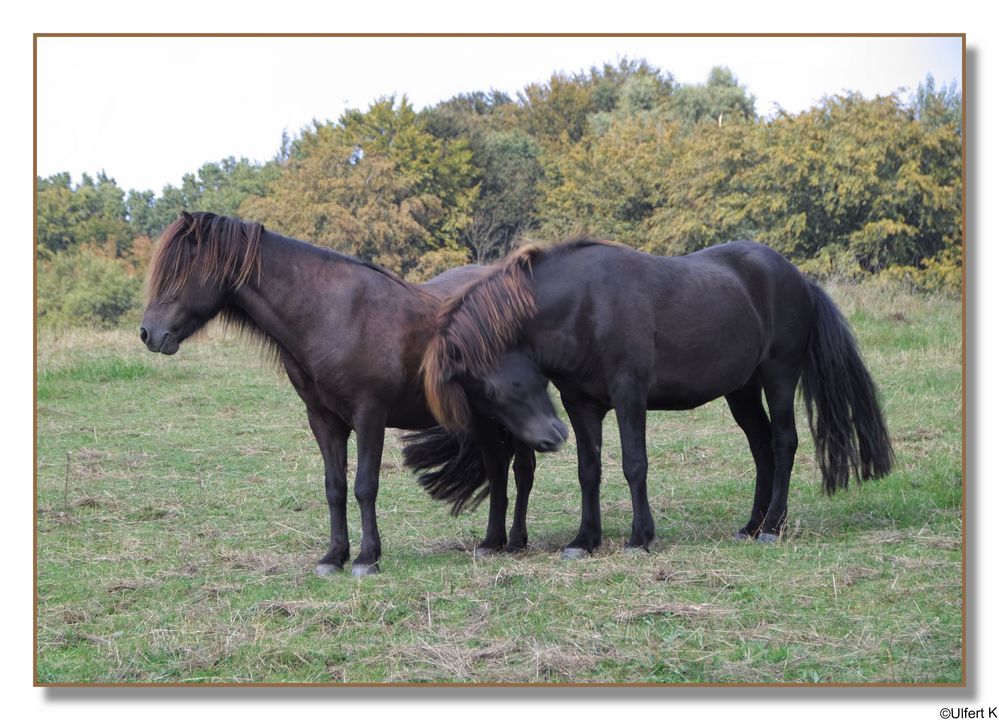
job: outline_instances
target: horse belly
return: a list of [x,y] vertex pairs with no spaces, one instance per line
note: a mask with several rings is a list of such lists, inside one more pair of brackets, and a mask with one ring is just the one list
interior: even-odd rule
[[746,343],[743,347],[736,349],[730,347],[727,352],[720,352],[716,349],[704,352],[672,353],[663,358],[653,378],[648,395],[648,409],[667,410],[684,410],[694,408],[735,391],[746,384],[757,370],[760,356],[759,346],[755,343]]
[[656,388],[648,395],[647,410],[677,411],[694,409],[725,395],[736,389],[742,385],[737,385],[726,389],[714,389],[707,391],[699,391],[684,387],[666,387]]

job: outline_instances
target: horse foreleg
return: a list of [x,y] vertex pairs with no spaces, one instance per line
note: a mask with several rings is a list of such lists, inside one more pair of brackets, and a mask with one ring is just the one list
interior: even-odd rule
[[533,487],[536,464],[536,455],[533,449],[518,440],[513,440],[515,446],[513,467],[517,492],[515,503],[514,516],[506,548],[508,552],[526,549],[528,537],[526,519],[529,497]]
[[485,538],[476,548],[475,553],[479,555],[501,550],[505,547],[507,539],[505,526],[508,503],[507,490],[509,465],[511,457],[500,436],[500,428],[495,422],[486,420],[476,420],[473,429],[475,441],[478,445],[483,459],[486,475],[489,485],[489,513]]
[[754,539],[759,533],[771,500],[775,469],[770,421],[763,406],[760,383],[755,379],[739,390],[726,396],[729,407],[736,422],[746,435],[756,468],[756,484],[753,504],[749,519],[745,526],[735,532],[735,539]]
[[592,552],[601,545],[602,533],[599,499],[601,476],[601,463],[602,423],[607,410],[582,402],[577,403],[567,399],[563,393],[563,402],[575,435],[577,447],[578,475],[581,493],[581,518],[579,530],[576,536],[563,551],[563,558],[576,558]]
[[352,575],[361,576],[378,572],[378,562],[381,552],[380,537],[378,532],[376,514],[376,503],[385,430],[385,419],[383,414],[373,413],[363,417],[360,422],[355,422],[358,457],[354,491],[360,510],[362,527],[361,550],[352,563]]
[[[648,463],[645,432],[647,407],[644,392],[640,395],[630,389],[615,401],[615,412],[618,422],[622,447],[622,464],[624,474],[629,486],[633,510],[632,533],[626,544],[626,548],[641,548],[647,551],[655,538],[654,525],[647,494],[647,475]],[[635,390],[641,385],[635,384]]]
[[349,555],[349,541],[347,531],[346,511],[347,481],[346,476],[348,427],[336,417],[310,410],[307,416],[323,457],[325,469],[325,492],[328,504],[330,517],[330,544],[327,554],[317,563],[316,570],[317,575],[328,575],[341,570]]

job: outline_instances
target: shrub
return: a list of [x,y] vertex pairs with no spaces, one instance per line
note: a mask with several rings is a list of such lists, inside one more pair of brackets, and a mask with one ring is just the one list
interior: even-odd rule
[[118,324],[126,315],[140,307],[142,281],[128,271],[123,261],[102,255],[90,248],[85,247],[75,250],[56,253],[50,258],[39,262],[37,279],[38,319],[40,323],[56,327],[83,326],[108,328]]

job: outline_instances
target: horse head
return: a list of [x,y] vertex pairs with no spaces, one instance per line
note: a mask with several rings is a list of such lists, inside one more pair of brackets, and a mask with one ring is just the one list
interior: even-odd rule
[[459,381],[463,386],[471,408],[476,414],[493,418],[522,441],[541,452],[550,452],[559,449],[568,437],[568,430],[558,417],[547,390],[548,382],[538,367],[524,352],[509,351],[500,357],[494,368],[481,375],[465,375]]
[[259,242],[264,227],[255,223],[245,223],[237,219],[206,213],[183,213],[164,231],[152,259],[147,280],[147,302],[140,329],[140,338],[150,351],[171,355],[177,351],[181,343],[201,328],[225,307],[232,291],[260,273]]

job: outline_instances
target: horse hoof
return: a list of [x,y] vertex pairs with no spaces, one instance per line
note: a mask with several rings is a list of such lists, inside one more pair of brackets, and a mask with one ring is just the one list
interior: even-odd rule
[[744,541],[753,540],[752,535],[743,529],[741,529],[733,533],[732,538],[737,541]]
[[491,547],[477,546],[473,552],[473,556],[478,559],[493,557],[497,554],[497,551]]
[[371,564],[353,564],[351,568],[351,573],[353,577],[362,577],[379,573],[379,568],[377,563]]
[[575,560],[584,558],[589,554],[587,550],[583,548],[571,547],[567,547],[562,550],[561,557],[564,560]]
[[342,571],[343,567],[335,564],[320,563],[315,566],[315,574],[320,577],[327,577],[338,573]]
[[779,539],[779,535],[763,532],[765,533],[760,533],[756,539],[757,542],[763,544],[773,544],[777,543]]

